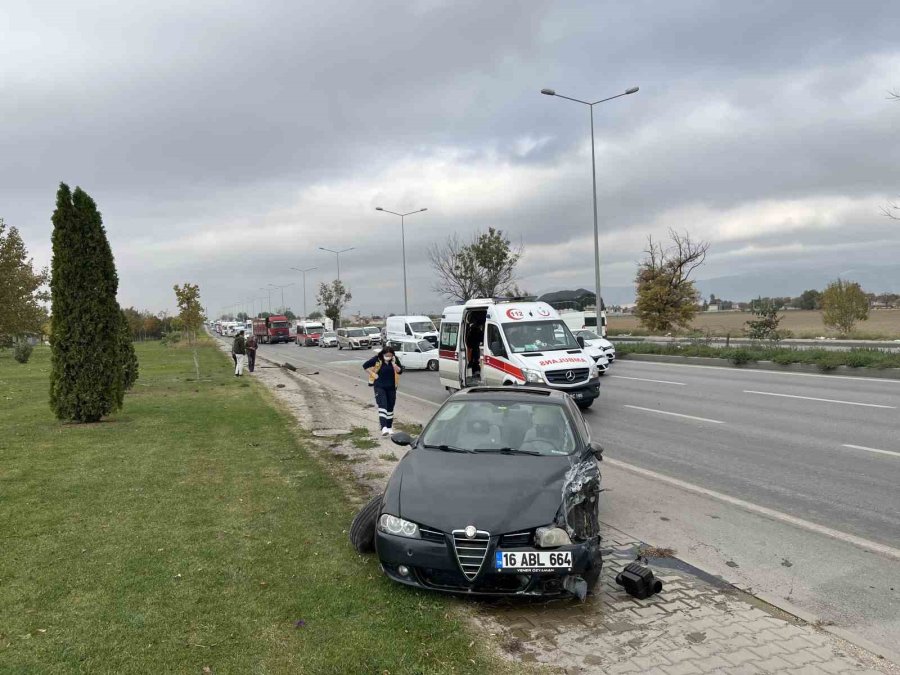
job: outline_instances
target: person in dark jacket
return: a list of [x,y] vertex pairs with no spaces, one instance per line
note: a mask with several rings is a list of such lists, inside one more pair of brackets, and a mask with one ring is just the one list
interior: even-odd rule
[[248,367],[250,372],[253,373],[255,368],[255,362],[258,345],[257,339],[254,334],[251,333],[247,339],[245,344],[248,360]]
[[374,389],[376,404],[378,411],[382,435],[387,437],[391,432],[393,422],[397,388],[403,367],[395,355],[393,347],[385,346],[377,355],[364,363],[363,368],[369,372],[369,383]]
[[235,358],[235,376],[242,376],[246,346],[244,335],[244,331],[239,331],[233,342],[232,349],[232,353]]

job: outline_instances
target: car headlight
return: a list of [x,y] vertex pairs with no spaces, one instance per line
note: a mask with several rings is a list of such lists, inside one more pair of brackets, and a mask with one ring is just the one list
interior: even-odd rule
[[410,538],[420,538],[419,529],[417,524],[389,514],[382,514],[379,519],[378,524],[378,529],[384,532],[395,535]]
[[599,369],[595,362],[594,364],[590,365],[589,374],[589,379],[592,379],[596,377],[599,377]]
[[523,374],[526,382],[535,383],[543,383],[543,377],[541,372],[537,370],[529,369],[523,369]]
[[563,529],[556,527],[539,527],[535,533],[535,546],[543,548],[552,548],[565,545],[569,545],[572,543],[570,537]]

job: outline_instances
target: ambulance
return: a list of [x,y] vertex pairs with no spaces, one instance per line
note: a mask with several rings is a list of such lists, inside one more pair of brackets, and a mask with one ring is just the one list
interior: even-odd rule
[[447,307],[442,314],[439,337],[439,374],[441,384],[451,392],[473,386],[525,385],[551,388],[569,394],[582,410],[588,408],[599,395],[599,369],[593,359],[583,351],[583,342],[577,339],[551,306],[542,302],[523,302],[488,299],[473,299],[464,304]]

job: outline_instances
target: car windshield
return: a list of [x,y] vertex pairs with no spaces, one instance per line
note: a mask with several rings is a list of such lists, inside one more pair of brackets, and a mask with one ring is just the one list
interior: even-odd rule
[[326,332],[328,333],[324,333],[323,337],[326,338],[331,338],[336,337],[336,333],[332,332]]
[[435,332],[436,330],[433,323],[430,321],[420,321],[416,322],[409,322],[409,325],[414,332]]
[[347,337],[366,337],[367,333],[362,329],[350,329],[347,333]]
[[372,335],[376,334],[380,334],[380,329],[376,327],[368,327],[364,329],[366,333]]
[[277,328],[284,328],[288,327],[288,323],[285,321],[274,321],[270,323],[270,327]]
[[542,321],[504,324],[504,332],[510,347],[514,353],[579,349],[579,345],[569,329],[559,320]]
[[417,343],[418,349],[422,352],[426,352],[438,349],[434,344],[426,340],[422,340]]
[[597,334],[591,331],[586,330],[582,330],[576,334],[586,340],[595,340],[601,338]]
[[576,449],[575,435],[563,407],[555,404],[487,401],[450,401],[436,413],[422,436],[423,447],[438,449],[449,447],[474,453],[489,452],[530,455],[559,456],[572,454]]

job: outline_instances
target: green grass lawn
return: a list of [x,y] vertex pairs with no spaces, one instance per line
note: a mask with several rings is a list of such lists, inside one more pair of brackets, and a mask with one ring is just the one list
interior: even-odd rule
[[357,557],[346,535],[353,512],[333,478],[293,431],[294,423],[252,378],[233,378],[228,358],[208,343],[199,348],[201,380],[196,382],[190,350],[149,343],[137,345],[141,374],[121,413],[94,426],[57,423],[48,406],[49,351],[37,348],[27,366],[16,363],[7,351],[0,355],[0,672],[114,672],[313,673],[492,673],[506,670],[461,619],[456,601],[395,586],[380,574],[375,557]]

